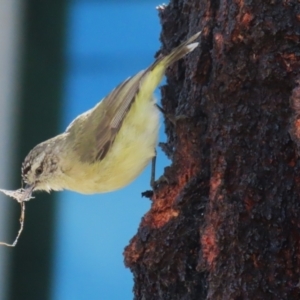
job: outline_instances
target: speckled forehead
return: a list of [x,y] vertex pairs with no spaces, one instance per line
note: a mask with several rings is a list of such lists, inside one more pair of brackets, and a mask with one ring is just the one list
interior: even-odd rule
[[31,166],[31,158],[27,156],[22,164],[22,171],[27,168]]
[[[27,174],[28,172],[31,168],[30,160],[27,159],[26,161],[26,158],[22,165],[21,170],[21,172],[23,179],[26,179],[28,174]],[[29,169],[28,170],[28,171],[25,170]]]
[[23,170],[28,167],[30,166],[30,164],[29,160],[25,160],[22,164],[22,170]]
[[33,151],[34,152],[29,153],[29,154],[25,159],[22,165],[22,171],[23,171],[27,168],[32,167],[32,166],[37,164],[38,165],[42,162],[45,156],[45,153],[37,153]]

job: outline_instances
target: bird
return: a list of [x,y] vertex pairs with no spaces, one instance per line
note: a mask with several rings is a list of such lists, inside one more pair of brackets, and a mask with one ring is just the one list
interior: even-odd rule
[[198,32],[174,49],[167,55],[161,55],[146,69],[127,79],[121,83],[91,109],[76,117],[69,125],[64,132],[37,145],[29,152],[22,164],[21,174],[25,187],[22,191],[27,195],[25,199],[30,199],[31,193],[35,191],[52,191],[69,190],[84,194],[92,194],[110,192],[122,188],[132,182],[143,170],[155,155],[155,151],[158,139],[159,121],[159,111],[153,93],[161,81],[168,67],[195,49],[200,43],[195,41],[202,32]]

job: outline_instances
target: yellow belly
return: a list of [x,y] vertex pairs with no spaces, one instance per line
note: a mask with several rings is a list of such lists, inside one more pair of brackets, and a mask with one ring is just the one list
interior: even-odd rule
[[72,176],[66,176],[63,180],[64,188],[87,194],[100,193],[113,191],[121,188],[127,185],[135,179],[143,170],[154,156],[157,142],[159,126],[159,111],[155,104],[153,93],[163,76],[166,66],[163,62],[150,71],[140,84],[140,88],[134,100],[126,117],[125,118],[113,144],[105,158],[99,162],[89,164],[83,163],[72,167]]
[[[135,179],[143,170],[148,164],[155,154],[159,127],[159,112],[153,99],[145,101],[145,98],[141,101],[137,97],[123,123],[121,128],[109,152],[106,156],[104,160],[93,164],[83,164],[80,166],[75,166],[72,170],[72,177],[64,178],[66,188],[75,191],[86,194],[101,193],[108,192],[119,189],[127,185]],[[80,181],[80,185],[75,183]],[[76,178],[73,176],[77,174]]]

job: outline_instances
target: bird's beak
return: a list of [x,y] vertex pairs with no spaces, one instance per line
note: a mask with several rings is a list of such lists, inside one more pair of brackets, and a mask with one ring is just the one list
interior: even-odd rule
[[30,184],[26,184],[24,190],[33,191],[33,190],[35,186],[34,184],[28,185]]
[[35,184],[30,184],[32,185],[26,184],[24,190],[24,201],[30,200],[32,198],[31,196],[35,187]]

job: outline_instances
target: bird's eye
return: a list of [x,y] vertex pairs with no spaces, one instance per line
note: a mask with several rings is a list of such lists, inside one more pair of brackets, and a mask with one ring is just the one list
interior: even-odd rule
[[35,172],[35,173],[37,176],[42,174],[43,170],[43,169],[41,166],[37,168]]

